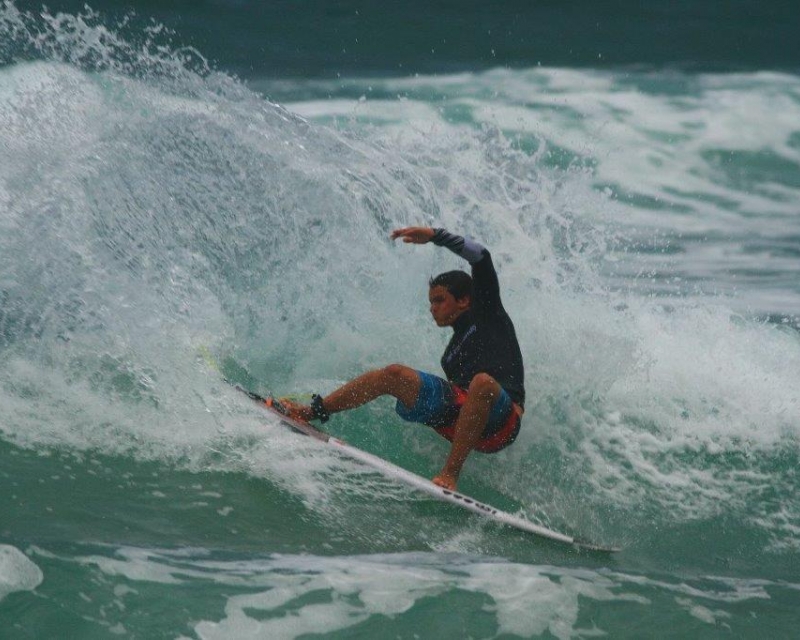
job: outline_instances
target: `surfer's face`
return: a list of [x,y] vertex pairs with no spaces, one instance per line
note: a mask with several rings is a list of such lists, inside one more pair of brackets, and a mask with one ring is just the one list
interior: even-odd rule
[[461,314],[469,308],[471,299],[467,296],[461,299],[456,299],[444,286],[438,285],[430,288],[429,293],[430,311],[436,324],[441,327],[451,326]]

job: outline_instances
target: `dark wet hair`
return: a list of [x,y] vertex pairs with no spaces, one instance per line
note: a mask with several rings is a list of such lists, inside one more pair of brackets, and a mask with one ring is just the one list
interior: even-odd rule
[[463,271],[456,270],[442,273],[434,277],[429,280],[429,287],[442,286],[458,300],[467,297],[473,298],[473,282],[471,276]]

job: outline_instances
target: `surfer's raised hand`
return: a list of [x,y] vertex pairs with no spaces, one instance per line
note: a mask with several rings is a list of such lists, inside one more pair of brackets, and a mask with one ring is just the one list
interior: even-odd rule
[[391,235],[391,239],[395,240],[402,237],[404,243],[424,244],[430,242],[433,238],[435,233],[434,229],[426,227],[408,227],[394,230]]

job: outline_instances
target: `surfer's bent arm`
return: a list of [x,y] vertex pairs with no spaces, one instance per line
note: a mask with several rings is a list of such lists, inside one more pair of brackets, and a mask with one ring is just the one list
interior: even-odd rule
[[471,265],[474,290],[473,306],[477,312],[489,312],[502,308],[498,278],[489,251],[483,245],[471,238],[466,238],[449,232],[442,228],[436,228],[430,241],[439,246],[444,247],[468,261]]

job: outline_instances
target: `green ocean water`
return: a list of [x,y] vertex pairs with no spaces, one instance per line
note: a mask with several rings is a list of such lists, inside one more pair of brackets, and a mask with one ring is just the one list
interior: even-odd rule
[[[540,66],[508,45],[497,65],[464,44],[436,63],[419,53],[416,74],[389,69],[403,50],[387,46],[383,64],[333,56],[330,33],[351,34],[350,5],[322,14],[331,28],[315,50],[296,13],[293,42],[265,55],[242,31],[240,47],[226,55],[182,47],[247,18],[256,34],[259,12],[247,3],[168,9],[143,5],[122,25],[114,3],[99,15],[65,5],[43,12],[5,2],[0,14],[0,638],[228,638],[795,637],[800,599],[800,502],[798,498],[800,254],[800,80],[788,61],[758,43],[762,21],[786,22],[779,6],[758,14],[741,49],[699,44],[678,24],[686,8],[665,9],[678,51],[670,60],[617,50],[617,67],[555,55]],[[390,229],[420,222],[477,237],[491,249],[526,362],[527,413],[519,440],[502,454],[469,458],[459,489],[549,527],[623,548],[615,555],[589,553],[515,532],[414,492],[283,428],[222,380],[203,354],[211,352],[228,376],[260,393],[324,393],[363,370],[398,361],[434,373],[449,335],[429,321],[427,278],[461,263],[447,251],[391,244]],[[436,473],[448,449],[431,431],[401,424],[387,398],[328,422],[332,434],[426,477]],[[244,55],[286,65],[282,73],[254,63],[248,75]],[[465,34],[485,15],[463,11]],[[432,4],[417,15],[446,15],[452,8]],[[712,5],[700,4],[696,18],[703,25]],[[680,50],[697,64],[680,65]]]

